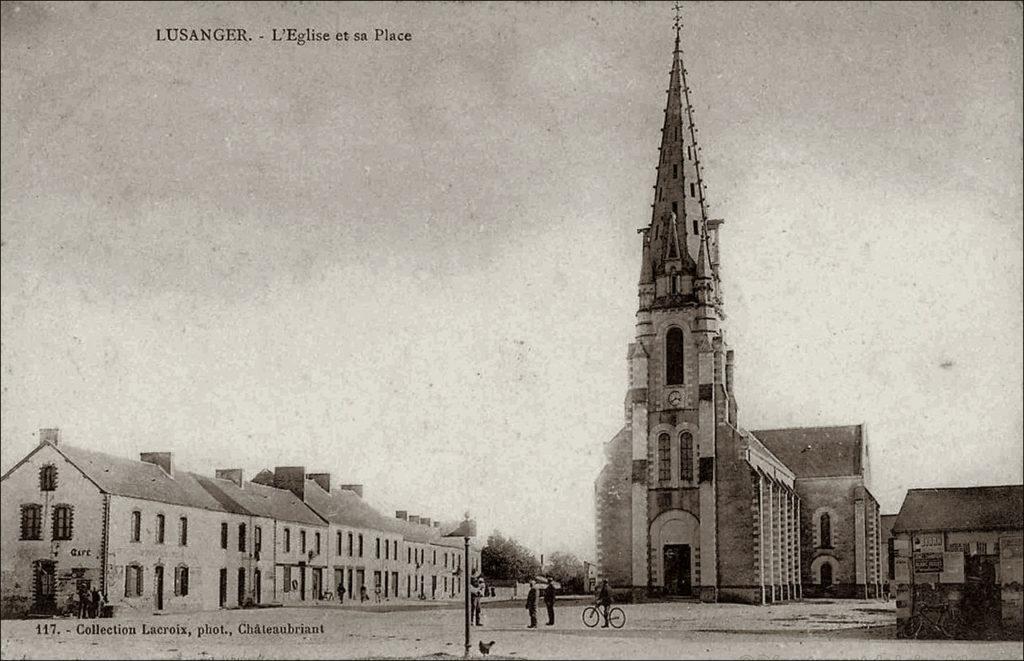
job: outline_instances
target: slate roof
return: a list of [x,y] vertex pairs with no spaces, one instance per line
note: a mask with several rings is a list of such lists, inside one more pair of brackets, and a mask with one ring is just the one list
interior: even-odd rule
[[909,489],[893,527],[894,532],[918,531],[1020,529],[1024,528],[1024,485],[951,488]]
[[752,431],[754,435],[799,478],[862,475],[862,454],[864,438],[862,425],[796,428]]
[[99,452],[61,444],[54,447],[103,491],[110,494],[216,511],[232,511],[200,485],[194,474],[184,471],[174,471],[173,478],[157,465]]
[[196,479],[207,491],[230,511],[268,518],[305,524],[322,526],[326,525],[324,520],[290,491],[251,482],[244,482],[241,488],[234,481],[195,475]]

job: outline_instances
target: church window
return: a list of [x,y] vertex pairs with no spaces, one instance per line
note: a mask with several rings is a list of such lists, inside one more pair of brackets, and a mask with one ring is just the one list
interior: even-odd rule
[[671,204],[672,211],[675,215],[676,214],[678,213],[677,202],[673,201]]
[[684,338],[682,330],[676,327],[672,327],[667,333],[665,342],[666,352],[666,384],[671,385],[684,383]]
[[692,160],[692,157],[691,146],[688,145],[687,148],[687,158],[688,160]]
[[673,273],[670,278],[671,295],[672,294],[674,295],[679,293],[679,287],[680,275]]
[[690,194],[691,198],[696,197],[695,188],[695,184],[691,182],[690,185]]
[[677,164],[673,164],[673,179],[679,178],[678,177],[678,166]]
[[658,478],[660,482],[669,482],[671,479],[671,448],[670,437],[667,433],[663,433],[659,436],[658,443]]
[[691,433],[687,432],[683,432],[680,437],[680,481],[692,481],[693,467],[693,438]]
[[699,234],[699,228],[698,221],[694,220],[693,223],[693,232],[695,235]]
[[672,496],[671,492],[658,492],[658,505],[659,509],[667,509],[671,507],[672,503]]
[[831,523],[831,519],[829,513],[824,513],[820,515],[819,522],[819,526],[820,548],[832,548]]

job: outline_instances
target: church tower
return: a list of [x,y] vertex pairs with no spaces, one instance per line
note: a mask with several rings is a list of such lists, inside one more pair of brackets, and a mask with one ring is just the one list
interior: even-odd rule
[[[639,231],[642,240],[635,341],[628,347],[629,385],[625,406],[626,426],[606,447],[610,459],[597,484],[599,563],[614,583],[649,592],[716,599],[716,506],[714,465],[717,417],[728,418],[730,406],[726,384],[725,345],[720,327],[723,319],[717,236],[722,222],[708,217],[699,146],[680,40],[681,23],[677,17],[667,100],[659,150],[650,223]],[[623,445],[628,435],[628,460]]]

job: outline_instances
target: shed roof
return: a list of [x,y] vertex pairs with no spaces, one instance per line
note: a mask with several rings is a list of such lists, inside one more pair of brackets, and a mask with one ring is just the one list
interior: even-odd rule
[[909,489],[893,527],[893,532],[958,530],[1024,529],[1024,485],[1006,485],[951,488]]

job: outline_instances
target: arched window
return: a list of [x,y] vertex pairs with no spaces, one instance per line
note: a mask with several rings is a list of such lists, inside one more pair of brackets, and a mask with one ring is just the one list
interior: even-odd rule
[[683,432],[680,437],[680,481],[692,481],[693,477],[693,438],[691,433],[687,432]]
[[246,524],[241,522],[238,526],[238,551],[242,552],[246,552],[246,539],[247,537]]
[[820,515],[819,525],[820,547],[823,548],[832,548],[831,527],[831,523],[830,516],[827,512]]
[[658,439],[658,478],[659,482],[669,482],[671,479],[671,449],[670,436],[666,433],[662,433]]
[[823,589],[831,587],[833,580],[833,576],[832,565],[828,562],[824,562],[820,568],[820,584]]
[[165,543],[165,518],[164,514],[156,514],[156,543],[161,544]]
[[131,527],[130,529],[131,541],[138,542],[141,540],[141,511],[136,510],[131,513]]
[[666,365],[666,384],[670,385],[677,384],[682,384],[684,381],[684,338],[683,331],[677,327],[673,327],[667,332],[665,343]]

